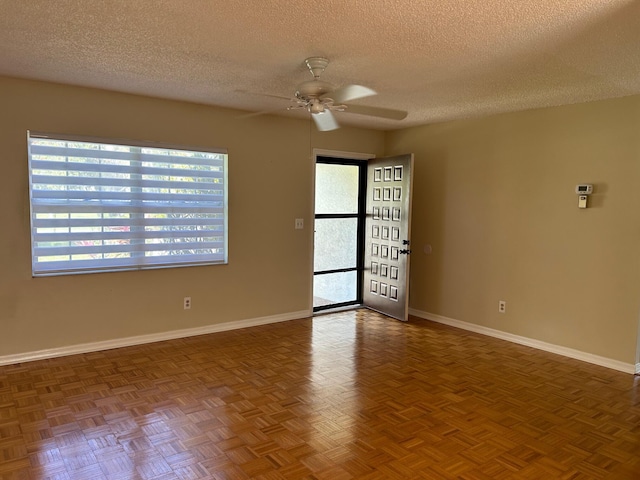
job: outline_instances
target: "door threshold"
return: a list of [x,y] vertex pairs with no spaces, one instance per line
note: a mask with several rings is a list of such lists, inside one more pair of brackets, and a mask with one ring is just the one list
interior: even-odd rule
[[365,308],[363,304],[356,304],[354,305],[350,305],[332,308],[322,310],[313,312],[312,316],[318,316],[326,314],[329,314]]

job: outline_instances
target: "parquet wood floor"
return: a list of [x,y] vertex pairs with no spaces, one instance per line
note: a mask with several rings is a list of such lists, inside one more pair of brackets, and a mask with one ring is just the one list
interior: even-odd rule
[[0,367],[0,478],[5,479],[141,479],[145,480],[192,479],[327,479],[334,480],[359,479],[640,479],[640,378],[416,318],[405,324],[365,310],[359,310],[185,339]]

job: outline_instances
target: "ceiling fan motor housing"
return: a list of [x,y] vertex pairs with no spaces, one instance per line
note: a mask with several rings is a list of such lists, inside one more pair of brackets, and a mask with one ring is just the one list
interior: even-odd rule
[[334,90],[334,86],[330,83],[315,79],[313,80],[306,81],[297,86],[296,93],[295,92],[296,97],[304,100],[308,100],[314,98],[318,98],[326,93],[330,92]]

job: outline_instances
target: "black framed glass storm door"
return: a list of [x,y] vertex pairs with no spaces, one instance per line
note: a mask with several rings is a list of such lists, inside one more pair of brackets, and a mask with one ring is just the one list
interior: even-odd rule
[[366,162],[328,157],[317,157],[316,162],[315,227],[314,232],[314,265],[313,310],[318,311],[330,308],[361,304],[364,261],[364,231],[366,200],[365,189],[367,171]]

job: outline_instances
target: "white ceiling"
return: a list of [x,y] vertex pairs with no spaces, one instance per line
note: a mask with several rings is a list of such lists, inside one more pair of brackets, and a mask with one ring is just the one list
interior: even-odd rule
[[298,83],[312,78],[302,61],[309,56],[326,56],[331,62],[321,78],[338,86],[353,83],[371,87],[379,94],[353,103],[405,110],[410,113],[404,121],[382,120],[344,112],[336,114],[340,123],[386,129],[503,112],[640,94],[640,0],[279,0],[0,0],[0,75],[43,80],[256,111],[279,109],[285,116],[299,113],[285,111],[288,101],[259,94],[291,97]]

